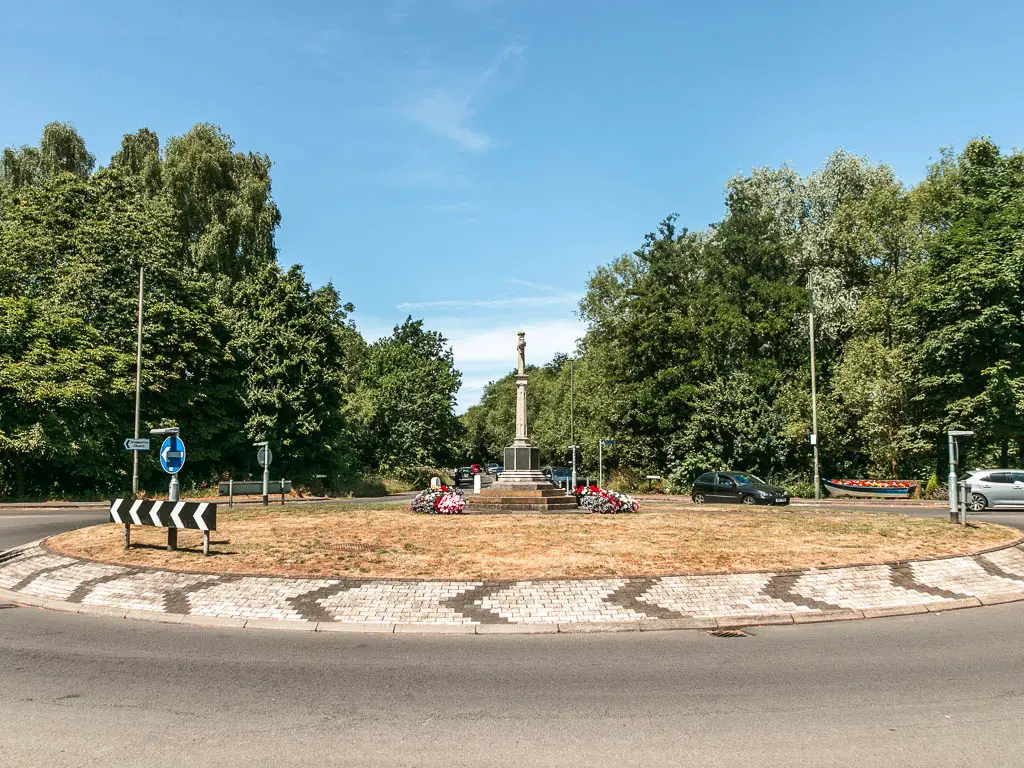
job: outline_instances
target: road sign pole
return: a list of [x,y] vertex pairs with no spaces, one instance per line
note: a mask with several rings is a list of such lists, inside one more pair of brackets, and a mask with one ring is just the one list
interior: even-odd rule
[[603,489],[603,440],[599,440],[599,482],[598,486]]
[[[170,502],[178,502],[180,499],[180,485],[176,474],[171,476],[168,498]],[[167,550],[172,551],[177,550],[177,528],[171,527],[168,529]]]
[[268,506],[269,502],[269,462],[267,462],[263,468],[262,489],[262,500],[263,506]]

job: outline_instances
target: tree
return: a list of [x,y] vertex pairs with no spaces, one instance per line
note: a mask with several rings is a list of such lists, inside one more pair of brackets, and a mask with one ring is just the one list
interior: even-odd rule
[[996,445],[1002,465],[1007,466],[1011,442],[1018,441],[1020,456],[1024,456],[1024,366],[1021,353],[1024,342],[1024,170],[1024,155],[1003,156],[989,139],[970,141],[958,158],[948,153],[933,168],[916,193],[929,256],[913,274],[914,297],[903,315],[911,335],[920,339],[918,363],[922,374],[918,414],[924,433],[937,443],[944,429],[970,428],[978,432],[978,443]]
[[368,347],[359,385],[350,402],[349,411],[359,436],[363,465],[384,471],[416,466],[446,466],[457,456],[462,438],[462,426],[454,414],[455,399],[462,377],[454,367],[452,352],[445,339],[437,332],[424,330],[422,321],[409,318],[387,338],[378,341]]
[[209,124],[197,124],[183,137],[171,138],[167,144],[162,171],[163,188],[176,212],[178,234],[183,256],[193,268],[217,275],[225,275],[232,281],[274,262],[276,255],[274,233],[280,222],[280,211],[271,196],[270,161],[266,155],[233,153],[234,142],[217,127]]
[[246,445],[254,441],[269,440],[281,448],[277,461],[282,470],[305,478],[320,473],[332,475],[356,464],[343,414],[344,401],[354,390],[363,351],[363,340],[345,318],[354,310],[351,304],[343,305],[332,285],[313,290],[298,265],[284,272],[274,263],[240,280],[235,287],[230,307],[232,339],[229,348],[238,368],[240,411],[246,417],[237,425]]

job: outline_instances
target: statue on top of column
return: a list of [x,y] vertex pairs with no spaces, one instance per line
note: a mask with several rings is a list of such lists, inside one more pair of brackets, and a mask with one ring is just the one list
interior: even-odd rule
[[525,331],[518,331],[518,343],[517,347],[518,351],[518,374],[522,375],[525,374],[525,347],[526,349],[525,335]]

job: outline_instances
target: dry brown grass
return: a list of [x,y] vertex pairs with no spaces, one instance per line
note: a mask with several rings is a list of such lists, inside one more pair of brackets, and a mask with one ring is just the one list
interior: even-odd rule
[[48,540],[55,550],[72,555],[127,564],[190,571],[319,576],[454,579],[506,579],[654,575],[723,571],[772,570],[882,562],[967,553],[1007,543],[1019,536],[1014,530],[994,524],[973,524],[965,529],[944,521],[875,513],[767,510],[751,512],[646,512],[620,516],[558,515],[424,516],[397,509],[337,507],[225,511],[219,513],[219,530],[212,535],[212,557],[202,558],[199,532],[179,531],[179,552],[165,552],[166,530],[133,526],[133,550],[123,550],[121,526],[111,524],[71,531]]

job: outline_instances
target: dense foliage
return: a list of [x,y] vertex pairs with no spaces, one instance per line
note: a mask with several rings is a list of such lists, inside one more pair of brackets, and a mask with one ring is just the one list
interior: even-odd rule
[[[811,479],[809,316],[812,292],[816,324],[819,436],[823,476],[926,479],[945,472],[944,430],[965,427],[978,432],[965,457],[972,465],[1024,461],[1024,154],[1005,155],[985,139],[970,142],[959,155],[946,152],[913,189],[902,186],[889,168],[840,151],[807,179],[787,168],[761,169],[727,184],[725,219],[701,232],[678,230],[674,216],[663,221],[638,249],[595,271],[579,309],[588,327],[574,360],[575,436],[587,468],[596,467],[598,438],[616,438],[605,464],[635,481],[648,473],[670,476],[674,485],[685,489],[703,470],[744,469],[791,484]],[[531,376],[531,426],[546,461],[565,463],[569,443],[569,361],[560,358]],[[509,376],[492,384],[463,418],[472,450],[490,455],[509,438],[515,386]]]
[[[269,439],[275,454],[273,470],[301,482],[319,474],[338,481],[366,469],[393,469],[413,464],[435,465],[449,459],[461,429],[452,408],[460,380],[445,340],[410,319],[391,338],[367,346],[350,320],[353,309],[331,284],[313,289],[299,266],[286,268],[278,262],[274,235],[282,217],[271,195],[270,160],[265,155],[236,152],[232,140],[215,126],[201,125],[161,146],[158,137],[146,128],[127,136],[107,167],[98,169],[80,136],[68,124],[47,124],[39,146],[4,150],[0,163],[0,496],[122,493],[130,486],[131,456],[122,449],[122,439],[133,434],[138,270],[144,266],[145,294],[141,413],[142,428],[179,424],[190,451],[185,486],[258,471],[252,442]],[[160,489],[164,479],[151,452],[141,462],[143,486]]]

